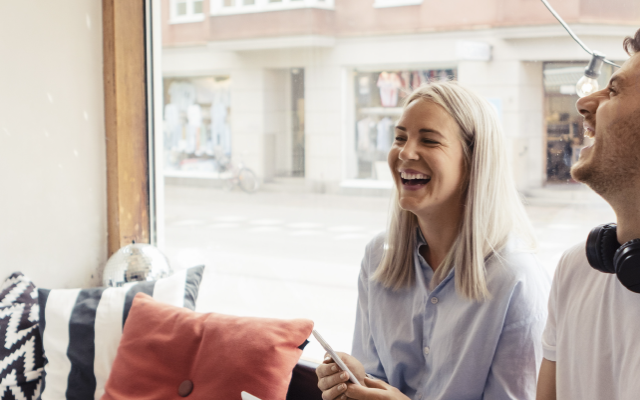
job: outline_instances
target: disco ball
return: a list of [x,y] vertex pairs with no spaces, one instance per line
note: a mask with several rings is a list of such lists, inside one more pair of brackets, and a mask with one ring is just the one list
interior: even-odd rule
[[166,277],[172,274],[172,270],[166,257],[154,246],[147,244],[138,244],[132,241],[132,244],[125,246],[120,249],[109,258],[103,272],[103,286],[112,287],[119,287],[128,282],[139,281],[151,281]]

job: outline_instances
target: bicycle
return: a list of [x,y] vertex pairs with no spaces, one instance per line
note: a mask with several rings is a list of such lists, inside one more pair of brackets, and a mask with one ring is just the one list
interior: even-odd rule
[[256,174],[250,169],[244,166],[244,165],[241,161],[236,165],[226,156],[218,154],[217,159],[221,169],[220,172],[220,176],[223,181],[223,187],[227,190],[232,190],[236,187],[240,187],[244,191],[248,193],[255,193],[259,187],[259,181]]

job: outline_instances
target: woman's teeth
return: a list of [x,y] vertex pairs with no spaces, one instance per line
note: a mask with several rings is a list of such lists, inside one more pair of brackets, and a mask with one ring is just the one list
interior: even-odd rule
[[426,175],[422,174],[412,174],[404,172],[401,172],[400,175],[402,179],[410,180],[417,179],[430,179],[430,177]]

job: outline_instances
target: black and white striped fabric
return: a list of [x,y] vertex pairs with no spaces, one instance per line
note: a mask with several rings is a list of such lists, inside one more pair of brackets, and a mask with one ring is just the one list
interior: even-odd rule
[[118,288],[64,289],[51,290],[39,289],[40,317],[40,325],[46,361],[44,366],[42,400],[56,400],[67,399],[80,400],[99,399],[102,395],[116,355],[124,324],[129,312],[133,299],[137,293],[143,292],[164,303],[188,308],[195,310],[199,287],[205,266],[199,266],[176,272],[172,276],[155,281],[130,283]]
[[0,288],[0,338],[2,342],[0,349],[0,400],[35,400],[40,393],[41,377],[44,361],[42,351],[42,343],[38,325],[39,311],[36,287],[26,276],[19,272],[12,274],[3,284]]

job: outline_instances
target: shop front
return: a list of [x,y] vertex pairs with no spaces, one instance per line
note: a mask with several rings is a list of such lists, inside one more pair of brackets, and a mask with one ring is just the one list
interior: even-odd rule
[[354,146],[351,150],[356,160],[356,168],[347,179],[365,179],[390,182],[392,178],[387,165],[387,155],[394,139],[394,129],[396,121],[400,117],[404,100],[414,89],[430,82],[456,79],[456,68],[446,69],[390,70],[367,72],[354,70],[355,127],[354,131],[355,137]]

